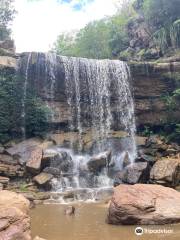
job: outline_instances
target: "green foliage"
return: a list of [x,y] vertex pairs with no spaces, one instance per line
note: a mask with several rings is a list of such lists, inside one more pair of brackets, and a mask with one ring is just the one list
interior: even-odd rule
[[12,4],[15,1],[13,0],[1,0],[0,3],[0,40],[4,40],[8,38],[9,38],[10,32],[9,25],[13,19],[14,17],[15,11]]
[[57,39],[57,40],[54,45],[54,49],[56,50],[57,54],[69,56],[76,56],[75,49],[75,36],[73,36],[73,34],[64,33],[64,34],[59,35]]
[[24,183],[19,186],[19,190],[22,192],[27,192],[28,190],[27,184]]
[[99,21],[95,21],[91,23],[88,24],[85,28],[81,29],[77,35],[76,42],[76,55],[80,57],[95,58],[99,59],[100,58],[105,59],[103,58],[107,58],[111,56],[111,53],[110,48],[108,43],[110,36],[109,20],[101,20]]
[[[11,131],[15,131],[16,125],[14,119],[16,115],[16,112],[14,106],[16,106],[16,89],[15,87],[16,83],[16,79],[13,75],[13,73],[9,73],[8,70],[4,70],[3,72],[1,69],[2,72],[0,76],[0,140],[1,142],[9,140],[10,134]],[[18,119],[16,119],[17,121],[18,123]]]
[[176,89],[173,93],[173,97],[180,100],[180,88]]
[[48,129],[48,122],[49,108],[45,105],[44,104],[41,99],[37,97],[33,94],[29,94],[26,99],[25,110],[26,110],[25,127],[27,136],[44,136],[44,135]]
[[180,19],[179,19],[175,21],[170,28],[170,35],[171,43],[174,48],[179,48],[180,46]]
[[178,19],[180,15],[180,10],[179,12],[180,6],[180,1],[178,0],[144,0],[142,6],[144,16],[150,25],[155,27],[155,29],[159,29],[166,26],[170,23],[172,23],[177,19]]
[[168,142],[172,142],[170,141],[180,143],[180,123],[177,124],[175,124],[175,126],[173,130],[167,137]]
[[142,132],[142,136],[148,137],[152,135],[153,133],[153,132],[149,126],[144,126],[144,131]]
[[[157,50],[156,52],[162,54],[166,53],[168,49],[173,47],[175,49],[180,47],[180,0],[134,0],[136,1],[128,0],[125,1],[117,7],[117,12],[114,16],[97,21],[92,22],[76,33],[71,33],[61,34],[58,38],[55,44],[55,50],[58,54],[70,56],[93,58],[110,58],[119,57],[123,59],[128,60],[134,56],[129,50],[129,43],[131,39],[131,33],[128,29],[129,23],[133,23],[140,20],[140,25],[143,17],[148,29],[148,33],[152,36],[151,43],[154,41],[153,48]],[[159,58],[159,54],[152,53],[146,49],[144,49],[144,55],[138,55],[137,58],[143,59],[150,58],[148,59]],[[139,54],[143,54],[139,48]]]
[[175,110],[177,106],[176,100],[175,99],[173,95],[167,94],[163,96],[162,99],[165,103],[167,107],[167,110],[170,112]]
[[55,50],[58,54],[70,56],[83,57],[101,59],[109,58],[113,58],[114,56],[118,56],[120,52],[125,50],[129,45],[129,39],[127,29],[127,25],[129,20],[136,14],[132,7],[129,0],[118,12],[117,14],[111,17],[102,19],[102,20],[92,22],[88,24],[76,34],[72,33],[72,34],[66,33],[68,34],[61,34],[58,38],[55,44]]
[[140,6],[142,10],[144,18],[150,27],[152,32],[153,39],[156,45],[162,52],[164,54],[170,46],[171,47],[178,48],[180,45],[180,10],[179,12],[180,6],[180,1],[178,0],[145,0],[142,2],[141,0],[141,6]]
[[[23,79],[19,79],[14,72],[7,69],[1,70],[0,73],[0,142],[3,143],[8,141],[14,137],[22,137],[22,131],[21,129],[23,121],[22,116],[22,107],[23,89],[22,85]],[[29,93],[25,102],[26,118],[25,120],[26,124],[25,128],[28,136],[42,136],[47,129],[48,125],[48,118],[47,120],[48,109],[36,95],[31,93],[30,95]]]
[[80,57],[95,58],[106,58],[111,57],[111,51],[108,42],[109,42],[110,34],[109,21],[101,20],[99,21],[95,21],[91,23],[89,23],[86,27],[82,29],[74,36],[74,34],[61,34],[58,38],[55,44],[55,49],[57,53],[63,55]]

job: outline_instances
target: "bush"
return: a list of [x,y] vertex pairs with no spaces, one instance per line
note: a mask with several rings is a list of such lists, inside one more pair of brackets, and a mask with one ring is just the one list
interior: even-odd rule
[[50,112],[48,107],[42,102],[42,100],[34,95],[33,96],[32,94],[27,97],[25,106],[26,111],[25,122],[25,127],[27,136],[44,136],[44,135],[48,129],[48,116]]

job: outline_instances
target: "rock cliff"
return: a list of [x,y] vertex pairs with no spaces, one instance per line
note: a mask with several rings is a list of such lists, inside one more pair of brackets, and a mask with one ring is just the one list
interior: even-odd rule
[[[132,80],[132,89],[134,97],[135,107],[136,122],[138,126],[150,125],[151,126],[159,126],[168,122],[170,118],[176,119],[176,120],[180,118],[180,114],[177,108],[171,114],[163,97],[171,94],[177,87],[180,68],[180,64],[179,59],[168,59],[158,63],[154,62],[130,62],[129,65],[131,70]],[[59,66],[55,72],[56,76],[55,89],[53,97],[50,92],[45,91],[45,86],[50,83],[46,81],[44,73],[45,72],[44,65],[40,66],[38,74],[35,66],[38,60],[37,56],[42,55],[42,59],[45,54],[39,53],[32,53],[32,62],[30,71],[29,84],[31,88],[36,90],[41,98],[52,107],[55,112],[53,120],[51,119],[56,126],[64,128],[71,117],[69,114],[67,100],[65,93],[65,85],[63,64],[59,61]],[[16,57],[4,56],[0,56],[0,72],[4,69],[9,69],[15,72],[17,68],[18,62],[17,55]],[[24,65],[21,69],[26,68],[26,64],[27,54],[25,53],[18,56],[21,61],[24,57]],[[114,106],[116,101],[112,91],[112,107],[111,111],[115,116]],[[83,77],[81,83],[83,91],[86,91],[87,87],[87,83],[83,81]],[[84,111],[84,118],[88,117],[88,113],[86,109],[85,101],[83,105]]]

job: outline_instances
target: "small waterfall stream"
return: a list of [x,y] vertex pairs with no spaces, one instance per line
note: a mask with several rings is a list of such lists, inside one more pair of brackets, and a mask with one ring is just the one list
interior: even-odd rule
[[[64,174],[61,169],[60,176],[55,179],[53,183],[55,191],[61,191],[72,188],[96,188],[112,186],[112,181],[108,176],[108,170],[105,166],[99,173],[93,173],[88,170],[87,164],[93,156],[106,151],[111,150],[113,162],[115,163],[115,167],[120,166],[123,156],[128,155],[132,164],[136,156],[136,150],[135,135],[136,131],[133,99],[130,86],[131,77],[128,65],[124,62],[116,60],[96,60],[81,58],[58,56],[53,53],[25,53],[26,62],[23,57],[21,61],[27,64],[20,64],[21,72],[25,77],[22,110],[22,118],[25,119],[26,113],[25,103],[28,87],[33,87],[37,93],[49,107],[52,112],[50,121],[53,123],[58,121],[56,120],[57,111],[59,116],[63,114],[61,106],[56,105],[61,101],[67,104],[69,113],[68,126],[69,132],[77,133],[78,138],[75,140],[77,144],[77,150],[73,149],[73,137],[71,137],[71,148],[67,149],[57,146],[55,150],[60,156],[66,152],[71,160],[70,169]],[[124,146],[124,150],[120,151],[115,155],[113,152],[114,148],[113,143],[110,139],[110,134],[113,129],[122,130],[126,132],[128,136],[126,143],[129,146]],[[90,131],[93,143],[93,148],[91,152],[84,152],[83,147],[83,137],[86,131]],[[50,167],[54,168],[60,165],[57,160]],[[25,134],[25,121],[23,123],[24,132]],[[62,101],[62,96],[65,96]]]

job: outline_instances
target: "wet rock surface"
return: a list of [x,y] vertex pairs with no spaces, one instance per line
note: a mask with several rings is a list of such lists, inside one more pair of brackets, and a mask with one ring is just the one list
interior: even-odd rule
[[52,174],[44,173],[43,172],[33,178],[33,181],[37,183],[37,184],[41,186],[45,186],[48,185],[53,177],[53,175]]
[[120,225],[121,224],[135,224],[133,225],[140,224],[165,224],[176,223],[180,222],[180,193],[173,189],[157,185],[151,185],[137,184],[132,186],[126,185],[121,185],[115,188],[113,197],[112,197],[108,212],[107,221],[110,224]]
[[87,164],[90,171],[95,172],[99,171],[104,167],[108,167],[110,165],[111,159],[111,151],[106,151],[108,152],[101,153],[91,158]]
[[149,179],[150,172],[150,168],[148,164],[149,163],[143,162],[139,162],[137,163],[131,164],[118,173],[117,174],[114,181],[114,186],[116,186],[122,183],[130,184],[143,183],[147,183]]

